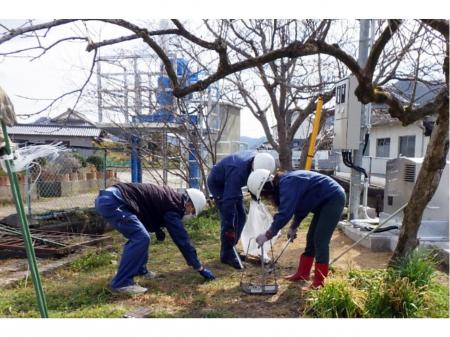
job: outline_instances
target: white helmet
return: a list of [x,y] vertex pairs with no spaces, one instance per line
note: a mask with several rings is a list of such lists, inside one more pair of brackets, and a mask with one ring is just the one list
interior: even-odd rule
[[187,193],[194,206],[196,215],[197,216],[202,212],[206,204],[206,199],[204,193],[197,189],[193,188],[189,188],[187,189],[186,190],[186,194]]
[[260,152],[262,153],[257,153],[254,158],[253,165],[253,170],[261,169],[265,169],[270,171],[271,175],[275,173],[276,165],[275,160],[271,154],[264,152]]
[[260,198],[260,194],[264,186],[267,181],[270,181],[271,177],[271,174],[269,170],[263,169],[259,169],[255,170],[250,174],[247,182],[247,186],[250,192],[258,199]]

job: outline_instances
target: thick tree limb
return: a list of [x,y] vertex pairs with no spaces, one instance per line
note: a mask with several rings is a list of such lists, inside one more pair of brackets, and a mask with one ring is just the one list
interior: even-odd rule
[[41,24],[31,25],[27,27],[9,30],[9,33],[0,38],[0,44],[10,40],[16,37],[27,33],[34,32],[44,29],[49,29],[58,26],[67,24],[73,22],[78,21],[78,19],[59,19],[61,20],[56,20],[49,22],[43,23]]
[[439,32],[448,40],[449,38],[449,21],[447,20],[427,19],[422,19],[423,22],[432,28]]
[[375,68],[378,63],[380,56],[386,45],[399,28],[401,24],[401,20],[388,20],[388,25],[372,47],[364,70],[365,76],[372,82],[373,75],[375,70]]

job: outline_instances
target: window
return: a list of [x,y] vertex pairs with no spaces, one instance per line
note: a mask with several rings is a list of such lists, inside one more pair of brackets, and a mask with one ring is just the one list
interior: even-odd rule
[[399,139],[399,156],[414,157],[415,157],[415,136],[400,136]]
[[377,140],[376,153],[376,157],[389,157],[390,149],[390,138],[380,138],[378,139]]

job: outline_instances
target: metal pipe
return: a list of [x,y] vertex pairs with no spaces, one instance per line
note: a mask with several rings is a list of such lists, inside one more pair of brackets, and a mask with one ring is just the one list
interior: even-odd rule
[[391,219],[403,210],[408,204],[406,203],[401,207],[389,216],[383,221],[378,225],[376,226],[369,232],[368,233],[345,250],[330,262],[329,265],[333,264],[349,251],[363,240],[366,238]]
[[31,206],[32,201],[31,194],[32,190],[31,177],[31,168],[32,167],[28,166],[25,171],[26,175],[25,176],[25,190],[27,195],[26,196],[26,200],[28,212],[28,218],[30,222],[32,219],[32,204]]
[[107,169],[107,151],[105,148],[104,152],[104,156],[103,173],[103,188],[106,189],[107,185],[107,177],[106,173]]
[[[264,252],[263,243],[261,246],[261,254],[260,259],[261,263],[262,277],[262,286],[265,287],[266,283],[266,273],[264,265]],[[264,288],[263,291],[265,290]]]
[[237,251],[235,246],[233,246],[233,251],[238,262],[241,269],[242,271],[244,268],[244,266]]
[[[37,300],[40,313],[42,318],[48,318],[48,312],[46,300],[39,273],[34,249],[28,223],[23,204],[16,172],[14,170],[14,164],[13,160],[5,160],[5,164],[11,184],[11,189],[16,208],[17,213],[21,227],[26,252]],[[1,121],[2,130],[5,137],[5,147],[7,156],[11,154],[11,148],[5,122]]]
[[[351,172],[349,204],[349,219],[353,219],[358,217],[358,210],[360,205],[361,185],[361,172],[352,168]],[[360,19],[360,26],[359,45],[358,54],[358,63],[363,69],[367,61],[369,50],[369,41],[370,19]],[[360,135],[360,143],[358,149],[353,150],[353,165],[357,167],[362,167],[362,160],[364,143],[364,139],[366,132],[366,110],[364,105],[361,106]]]
[[312,165],[312,160],[314,156],[315,144],[319,129],[321,117],[322,108],[323,104],[323,100],[322,96],[319,96],[316,107],[315,120],[314,118],[313,129],[311,135],[307,157],[305,165],[305,170],[310,170]]
[[272,266],[274,266],[281,257],[289,245],[292,241],[291,239],[288,239],[286,243],[284,245],[281,251],[272,263]]

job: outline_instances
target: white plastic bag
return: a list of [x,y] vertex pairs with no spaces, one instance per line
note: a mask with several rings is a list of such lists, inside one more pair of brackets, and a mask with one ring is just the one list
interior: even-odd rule
[[[261,250],[254,239],[260,234],[265,232],[270,226],[272,224],[273,218],[265,206],[262,202],[259,203],[253,200],[251,200],[246,222],[240,238],[244,253],[248,253],[250,255],[259,257],[261,254]],[[278,234],[269,241],[265,242],[263,246],[264,250],[264,260],[269,262],[269,258],[267,254],[276,241]]]
[[[59,143],[54,144],[36,145],[27,146],[17,149],[14,153],[14,171],[19,172],[25,170],[35,159],[44,157],[48,157],[49,161],[56,159],[62,151],[67,151],[67,148]],[[6,172],[6,167],[3,161],[4,160],[0,160],[1,168]]]

